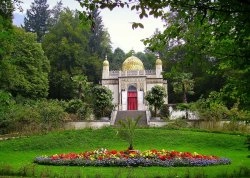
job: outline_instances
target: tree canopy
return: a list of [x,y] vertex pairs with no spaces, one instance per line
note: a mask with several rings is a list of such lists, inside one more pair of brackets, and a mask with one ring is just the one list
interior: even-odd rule
[[89,29],[81,27],[79,18],[78,14],[68,9],[61,12],[58,22],[50,29],[50,32],[45,35],[42,45],[46,55],[50,61],[51,67],[51,71],[49,76],[50,86],[50,97],[55,98],[61,98],[68,99],[73,98],[74,94],[73,91],[74,85],[71,76],[78,75],[84,72],[82,69],[87,57],[89,56],[87,52],[88,48],[87,42],[88,42]]
[[167,95],[166,90],[163,86],[157,85],[155,85],[151,90],[146,93],[145,99],[154,110],[154,114],[155,118],[157,115],[157,111],[162,107],[164,103],[164,99]]
[[24,19],[24,29],[28,32],[33,32],[37,34],[37,41],[40,42],[42,41],[42,38],[48,30],[49,25],[48,24],[50,15],[49,6],[47,3],[47,0],[34,0],[31,5],[31,8],[27,10],[26,15],[26,16]]
[[27,33],[19,28],[14,28],[13,33],[9,42],[10,47],[9,55],[4,56],[0,62],[0,66],[1,70],[0,74],[1,88],[12,93],[14,96],[19,95],[29,98],[37,98],[46,97],[48,94],[48,75],[50,68],[49,62],[42,49],[41,44],[36,42],[36,35],[31,33]]

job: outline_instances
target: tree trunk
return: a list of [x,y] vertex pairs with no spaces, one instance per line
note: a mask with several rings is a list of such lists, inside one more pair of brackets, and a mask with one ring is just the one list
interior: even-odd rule
[[187,96],[185,92],[183,94],[183,102],[186,103],[187,103]]
[[132,143],[131,143],[128,148],[128,150],[133,150],[133,146]]
[[158,107],[154,106],[154,115],[156,118],[157,114],[157,108]]

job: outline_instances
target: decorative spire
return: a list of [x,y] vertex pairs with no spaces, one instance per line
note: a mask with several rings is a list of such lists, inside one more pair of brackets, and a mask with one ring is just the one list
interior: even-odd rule
[[162,65],[162,61],[161,61],[159,53],[155,56],[157,56],[156,65]]
[[135,53],[135,52],[133,48],[132,47],[131,54],[132,52],[132,57]]
[[107,59],[107,53],[105,56],[105,60],[103,62],[103,66],[109,66],[109,63]]
[[160,54],[158,53],[156,55],[158,60],[159,58],[160,60]]

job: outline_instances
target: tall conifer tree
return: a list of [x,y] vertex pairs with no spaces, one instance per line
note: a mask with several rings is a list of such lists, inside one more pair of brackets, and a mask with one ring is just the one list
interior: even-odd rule
[[107,53],[111,53],[111,46],[110,37],[108,33],[104,28],[102,18],[100,15],[100,10],[99,12],[96,8],[95,10],[93,10],[91,14],[93,21],[93,23],[91,29],[91,33],[89,41],[89,45],[90,53],[95,54],[100,58],[102,58],[103,59]]
[[33,32],[37,34],[37,41],[40,42],[41,42],[42,38],[48,30],[48,20],[50,15],[50,11],[48,10],[49,6],[47,3],[47,0],[34,0],[31,5],[31,9],[27,10],[25,19],[24,20],[24,29],[28,32]]

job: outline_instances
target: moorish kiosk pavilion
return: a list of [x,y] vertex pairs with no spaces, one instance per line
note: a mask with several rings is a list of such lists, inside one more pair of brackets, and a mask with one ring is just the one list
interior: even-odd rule
[[[107,56],[103,63],[102,80],[102,85],[105,86],[111,90],[113,94],[113,103],[116,107],[115,110],[120,111],[145,111],[149,108],[145,99],[146,92],[156,85],[160,85],[165,87],[167,92],[167,81],[163,80],[162,71],[162,63],[161,59],[157,58],[155,62],[155,70],[145,70],[142,61],[138,58],[132,54],[133,55],[124,60],[122,66],[122,70],[109,70],[109,64]],[[166,105],[168,101],[167,98],[164,98]]]

